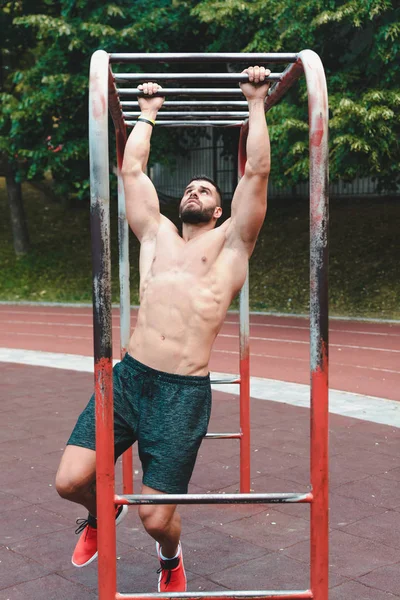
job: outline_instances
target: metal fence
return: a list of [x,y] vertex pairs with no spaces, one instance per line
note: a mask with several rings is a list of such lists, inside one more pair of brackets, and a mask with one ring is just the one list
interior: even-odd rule
[[[208,137],[201,140],[199,147],[191,149],[183,156],[176,157],[175,165],[169,167],[156,163],[151,168],[150,175],[155,186],[160,194],[165,197],[180,198],[189,179],[194,175],[202,174],[207,175],[217,182],[223,193],[223,199],[227,201],[231,199],[237,183],[237,168],[236,157],[224,155],[224,148],[222,139],[212,142],[212,129]],[[338,181],[329,185],[329,193],[331,197],[370,196],[385,196],[387,192],[378,191],[377,183],[370,177],[358,178],[351,182]],[[288,197],[305,198],[309,196],[309,186],[307,182],[284,188],[278,187],[270,179],[268,193],[270,198],[281,198]],[[400,196],[400,187],[396,192],[391,194]]]
[[214,144],[210,141],[204,138],[201,142],[199,147],[190,150],[183,156],[176,157],[175,166],[166,166],[159,164],[155,164],[151,167],[150,176],[156,188],[163,196],[177,198],[181,196],[186,185],[189,179],[195,175],[207,175],[217,182],[223,194],[223,200],[230,200],[237,183],[237,157],[228,156],[224,155],[224,150],[222,140]]

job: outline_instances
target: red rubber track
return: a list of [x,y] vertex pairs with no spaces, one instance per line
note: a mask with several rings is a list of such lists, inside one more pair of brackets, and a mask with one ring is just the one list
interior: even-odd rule
[[[330,388],[400,401],[400,324],[330,320]],[[93,351],[92,330],[92,312],[91,308],[51,306],[0,305],[0,347],[74,354],[91,356]],[[262,315],[250,315],[250,339],[251,375],[297,383],[309,384],[309,331],[307,319],[298,317],[282,317]],[[238,314],[228,314],[213,349],[210,365],[210,370],[238,374],[239,363],[238,344]],[[119,309],[113,309],[113,342],[114,358],[119,359]],[[136,319],[136,310],[132,310],[132,327]]]

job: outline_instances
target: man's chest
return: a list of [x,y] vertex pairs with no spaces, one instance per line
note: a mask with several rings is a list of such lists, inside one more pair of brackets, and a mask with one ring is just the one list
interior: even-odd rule
[[178,236],[166,235],[159,235],[153,248],[150,252],[147,260],[149,269],[154,276],[163,273],[186,273],[201,277],[215,270],[219,270],[220,266],[224,259],[224,244],[225,240],[222,235],[209,235],[205,234],[198,238],[186,242]]

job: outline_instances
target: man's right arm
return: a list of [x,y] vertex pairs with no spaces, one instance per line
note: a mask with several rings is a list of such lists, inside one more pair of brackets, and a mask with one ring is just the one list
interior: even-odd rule
[[[121,173],[124,186],[127,218],[130,227],[140,242],[145,238],[153,237],[157,232],[160,220],[159,200],[154,185],[146,174],[146,170],[150,149],[150,141],[153,128],[150,124],[143,121],[138,121],[128,139],[125,149]],[[162,104],[164,99],[159,97],[151,97],[160,87],[156,84],[143,84],[143,89],[147,95],[139,100],[141,111],[141,116],[154,122],[158,111]]]

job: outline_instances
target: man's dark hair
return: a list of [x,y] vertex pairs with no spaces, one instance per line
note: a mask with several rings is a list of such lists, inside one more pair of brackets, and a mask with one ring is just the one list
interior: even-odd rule
[[222,192],[217,183],[209,177],[205,175],[196,175],[191,178],[186,187],[188,187],[192,181],[204,180],[210,183],[215,187],[219,197],[219,206],[222,206]]

